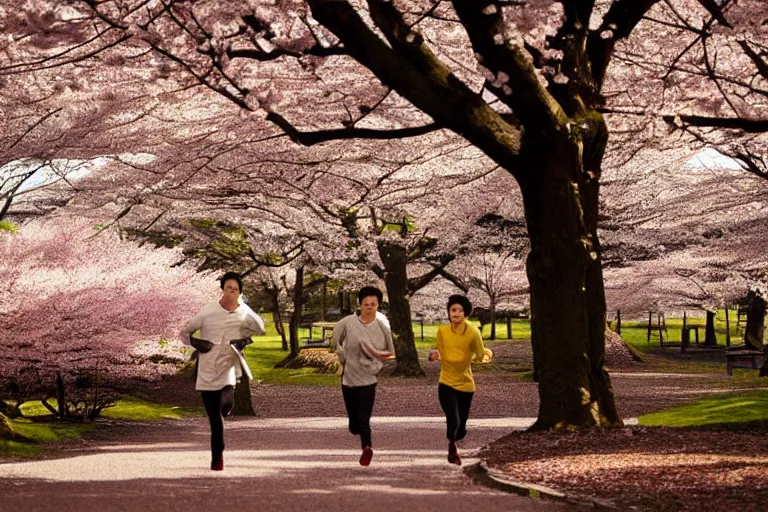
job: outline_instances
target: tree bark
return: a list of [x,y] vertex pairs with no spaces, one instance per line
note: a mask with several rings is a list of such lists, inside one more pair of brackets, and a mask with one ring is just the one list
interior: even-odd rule
[[234,406],[232,412],[233,415],[240,416],[256,416],[252,401],[250,382],[246,376],[244,376],[236,383],[234,394]]
[[490,336],[489,340],[496,340],[496,304],[495,297],[491,297],[489,310],[490,314],[490,321],[491,325]]
[[747,348],[755,350],[762,350],[763,346],[762,340],[764,332],[764,323],[766,312],[766,301],[760,296],[750,291],[746,325],[744,339]]
[[394,374],[404,376],[418,376],[425,374],[419,363],[411,321],[407,271],[407,256],[405,248],[398,245],[385,242],[378,242],[378,252],[384,268],[384,279],[389,301],[389,311],[397,363]]
[[551,143],[543,147],[528,145],[526,162],[538,169],[520,181],[531,247],[527,262],[527,272],[531,289],[531,326],[536,378],[539,383],[540,406],[538,418],[532,429],[604,426],[621,426],[622,422],[616,409],[609,376],[604,368],[606,312],[599,244],[597,234],[597,220],[599,188],[597,179],[585,180],[576,148],[564,142],[559,147]]
[[289,323],[289,331],[290,353],[281,362],[277,363],[276,368],[283,367],[298,356],[299,352],[299,325],[302,313],[303,299],[304,266],[296,267],[296,279],[293,292],[293,311]]
[[717,344],[714,321],[716,312],[711,310],[706,310],[706,316],[705,337],[704,346],[716,346]]
[[286,337],[279,302],[279,288],[277,286],[266,289],[266,291],[270,297],[270,306],[276,331],[281,337],[282,344],[281,349],[285,351],[289,351],[289,346]]
[[324,281],[321,286],[322,290],[321,293],[321,302],[320,321],[326,321],[327,306],[326,302],[327,296],[327,281]]
[[56,383],[58,414],[60,419],[64,419],[66,415],[66,405],[65,392],[63,380],[60,374],[58,374],[56,379]]

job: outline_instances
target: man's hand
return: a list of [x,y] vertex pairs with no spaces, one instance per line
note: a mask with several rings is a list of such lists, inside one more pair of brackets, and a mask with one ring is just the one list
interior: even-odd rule
[[207,353],[212,349],[214,345],[212,342],[198,338],[190,336],[190,345],[201,353]]
[[253,343],[252,338],[248,337],[230,340],[230,344],[234,347],[239,351],[242,352],[246,346]]
[[371,358],[376,358],[382,361],[387,359],[393,355],[393,353],[388,351],[381,351],[375,348],[371,342],[366,339],[362,339],[360,343],[362,351],[367,354]]

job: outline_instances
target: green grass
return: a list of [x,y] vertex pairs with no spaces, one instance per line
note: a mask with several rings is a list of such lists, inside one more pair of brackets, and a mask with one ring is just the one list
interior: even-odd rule
[[[622,321],[621,337],[640,350],[659,347],[658,330],[652,332],[650,343],[648,341],[647,330],[648,322],[647,317],[641,321]],[[666,318],[667,331],[663,333],[666,341],[681,342],[682,318]],[[742,342],[745,323],[743,320],[737,330],[736,321],[736,310],[729,310],[730,330],[731,344],[737,344]],[[715,331],[718,345],[726,345],[726,339],[725,310],[719,309],[715,317]],[[687,326],[692,327],[699,327],[699,335],[700,345],[704,342],[706,320],[705,317],[687,318]],[[695,334],[691,331],[691,344],[695,344]],[[657,319],[654,315],[654,327]],[[615,321],[615,317],[610,319]]]
[[[245,351],[246,359],[255,379],[270,384],[337,386],[339,382],[339,376],[321,373],[316,368],[286,369],[273,367],[289,354],[281,349],[281,339],[275,329],[271,315],[264,313],[266,335],[254,337],[254,343],[248,346]],[[412,323],[417,351],[422,361],[426,361],[427,355],[430,349],[436,346],[435,339],[438,325],[424,324],[423,331],[420,323]],[[530,338],[530,329],[528,320],[514,319],[513,324],[513,336],[517,340]],[[497,339],[506,339],[506,323],[497,323]],[[309,334],[309,329],[299,328],[299,338],[303,341]],[[313,339],[319,339],[321,335],[321,329],[315,328],[313,332]],[[484,336],[489,336],[490,326],[486,325],[484,329]],[[472,323],[479,325],[476,321]]]
[[[57,421],[39,401],[23,403],[21,407],[24,418],[9,419],[10,424],[15,433],[25,438],[19,441],[0,440],[0,456],[33,456],[44,452],[46,444],[60,442],[80,437],[92,429],[101,427],[99,423],[84,423],[72,421]],[[202,408],[180,407],[144,401],[129,397],[119,399],[116,406],[104,410],[100,416],[107,418],[140,421],[155,421],[163,419],[178,419],[183,416],[204,414]]]
[[42,452],[45,444],[79,437],[94,428],[95,424],[90,424],[67,422],[59,422],[54,420],[46,421],[35,421],[27,418],[9,419],[11,426],[15,433],[23,437],[22,441],[10,440],[0,440],[0,456],[33,456]]
[[201,407],[182,407],[143,401],[132,398],[123,398],[118,401],[116,406],[103,410],[101,416],[106,418],[131,420],[140,421],[154,421],[164,419],[179,419],[185,416],[202,415],[205,413]]
[[736,430],[747,428],[758,428],[764,430],[768,429],[768,390],[756,390],[754,391],[714,394],[705,398],[663,411],[641,416],[638,421],[640,425],[655,426],[705,428],[718,428]]
[[266,336],[254,337],[254,343],[245,348],[246,359],[255,380],[270,384],[307,385],[334,386],[339,384],[339,375],[329,374],[320,373],[318,369],[312,368],[289,369],[283,368],[277,369],[273,367],[287,356],[289,352],[281,350],[281,340],[279,335],[270,335],[268,327]]

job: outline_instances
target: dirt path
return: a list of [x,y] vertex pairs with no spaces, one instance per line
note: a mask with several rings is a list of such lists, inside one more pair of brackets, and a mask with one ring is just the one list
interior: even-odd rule
[[[426,379],[381,378],[373,420],[375,458],[370,468],[359,467],[357,439],[347,433],[340,390],[336,387],[254,385],[252,389],[258,418],[227,420],[225,471],[217,474],[209,471],[208,426],[203,416],[150,424],[114,421],[110,428],[100,429],[81,442],[68,444],[45,460],[0,463],[0,511],[118,510],[177,511],[189,512],[215,510],[340,510],[364,507],[367,511],[388,510],[424,510],[457,511],[564,510],[566,506],[553,502],[531,500],[473,485],[460,469],[445,462],[444,420],[436,398],[437,365],[428,365]],[[537,385],[502,373],[476,372],[478,391],[473,402],[470,432],[461,449],[466,465],[475,461],[481,447],[532,422],[538,407]],[[619,413],[628,418],[659,410],[711,391],[712,380],[726,376],[654,373],[633,367],[612,374]],[[170,403],[200,405],[190,382],[178,380],[152,391],[154,397]],[[519,446],[520,453],[536,447]]]
[[[332,511],[364,508],[369,511],[416,510],[466,511],[469,502],[473,510],[498,511],[529,511],[564,510],[560,505],[534,501],[473,485],[458,468],[445,462],[444,424],[436,418],[376,418],[374,422],[375,457],[369,469],[358,466],[359,451],[356,438],[347,433],[344,419],[301,418],[237,419],[226,423],[225,471],[218,473],[209,471],[208,432],[204,417],[129,428],[118,427],[120,440],[91,440],[89,446],[73,448],[54,459],[0,465],[0,511],[94,511],[140,510],[170,512],[174,511],[247,510],[293,511],[297,510]],[[475,420],[462,449],[467,464],[473,462],[472,454],[481,446],[528,421],[502,420]]]

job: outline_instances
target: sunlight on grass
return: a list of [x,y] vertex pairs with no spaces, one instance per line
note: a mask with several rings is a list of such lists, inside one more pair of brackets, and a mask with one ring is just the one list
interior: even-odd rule
[[264,336],[254,337],[254,343],[246,348],[245,353],[246,359],[253,374],[254,380],[270,384],[314,385],[325,386],[339,385],[339,376],[335,374],[325,374],[314,368],[301,368],[297,369],[273,368],[276,364],[280,362],[288,355],[288,351],[282,351],[280,336]]
[[197,415],[204,415],[203,408],[174,406],[143,401],[131,398],[123,398],[118,401],[116,406],[104,410],[100,416],[115,419],[123,419],[141,421],[153,421],[163,419],[178,419],[184,416]]
[[[648,322],[647,315],[644,320],[636,321],[623,321],[621,337],[640,350],[659,347],[658,331],[653,332],[649,343],[647,330]],[[666,324],[665,341],[681,342],[682,318],[666,318]],[[738,329],[736,323],[736,310],[729,310],[729,330],[731,338],[731,344],[741,343],[745,324],[743,319]],[[725,311],[720,309],[715,317],[715,331],[718,345],[726,345],[726,334]],[[687,318],[687,325],[691,327],[699,327],[699,340],[703,345],[706,319],[702,317]],[[695,345],[695,337],[692,331],[691,336],[691,343]],[[656,325],[656,318],[654,314],[654,328]],[[614,320],[612,317],[608,319]]]
[[[26,418],[9,419],[9,422],[15,433],[24,438],[23,440],[0,440],[0,456],[31,456],[41,453],[45,447],[45,443],[57,442],[79,437],[91,430],[100,426],[98,422],[83,423],[76,421],[59,421],[39,402],[40,401],[23,403],[20,409]],[[182,407],[153,403],[129,397],[118,399],[117,405],[103,411],[100,417],[138,421],[155,421],[165,419],[178,419],[184,416],[205,414],[202,408]]]
[[15,433],[24,438],[23,440],[0,440],[0,456],[32,456],[41,453],[42,449],[41,444],[65,440],[78,437],[95,427],[91,424],[50,421],[40,422],[22,418],[8,420]]
[[762,390],[755,391],[718,394],[680,406],[639,417],[639,424],[647,426],[698,427],[712,425],[723,425],[726,429],[730,425],[768,423],[768,391]]

